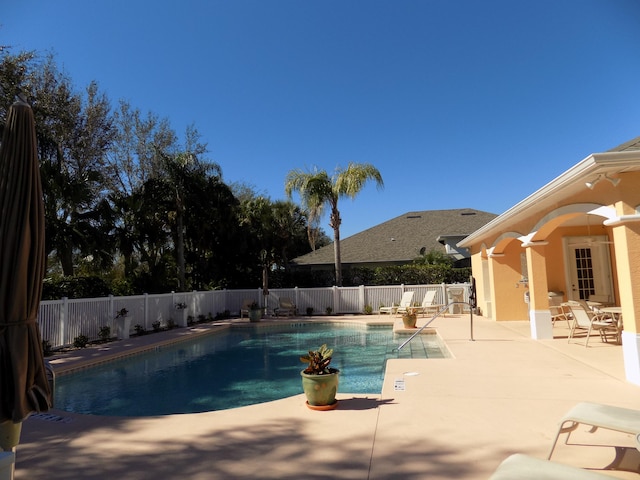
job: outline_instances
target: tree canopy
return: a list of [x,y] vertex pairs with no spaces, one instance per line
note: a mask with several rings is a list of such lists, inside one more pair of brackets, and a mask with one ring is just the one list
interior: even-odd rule
[[293,192],[297,192],[300,196],[303,207],[308,214],[309,220],[308,226],[310,243],[313,249],[315,239],[312,229],[316,228],[326,206],[330,207],[329,218],[329,224],[334,232],[335,281],[337,286],[342,286],[342,275],[340,245],[340,226],[342,221],[338,207],[338,200],[344,197],[355,198],[369,181],[374,181],[379,189],[384,185],[382,177],[377,168],[368,163],[349,163],[346,168],[338,167],[331,177],[325,170],[314,169],[313,171],[307,172],[297,169],[289,171],[285,180],[285,192],[290,199]]
[[[265,271],[271,273],[276,282],[285,282],[289,259],[310,251],[307,241],[308,215],[289,201],[274,201],[246,186],[239,197],[223,180],[222,166],[208,158],[208,147],[194,125],[188,125],[181,136],[174,131],[169,120],[150,112],[144,113],[126,101],[112,102],[94,80],[82,89],[76,89],[71,78],[59,70],[52,55],[41,57],[35,52],[12,53],[6,48],[0,51],[0,129],[4,125],[7,111],[19,94],[31,105],[35,116],[45,208],[46,247],[48,263],[46,284],[73,285],[75,291],[99,290],[102,295],[106,284],[115,294],[150,293],[215,288],[259,287],[263,284]],[[72,278],[86,278],[85,287],[79,286]],[[61,295],[60,289],[49,289]]]

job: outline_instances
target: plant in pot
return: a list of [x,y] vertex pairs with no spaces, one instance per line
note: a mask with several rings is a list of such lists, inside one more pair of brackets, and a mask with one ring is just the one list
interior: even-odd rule
[[189,326],[188,325],[188,313],[187,304],[184,302],[175,303],[175,309],[179,311],[179,316],[178,321],[180,326],[185,327]]
[[123,308],[116,312],[116,316],[114,320],[116,328],[115,327],[117,339],[128,339],[129,337],[131,322],[131,318],[127,309]]
[[410,308],[408,308],[404,313],[403,311],[402,317],[403,323],[405,328],[416,328],[417,319],[417,315],[416,311]]
[[249,306],[249,316],[250,322],[259,322],[262,316],[263,310],[258,303],[254,301]]
[[337,407],[336,395],[339,382],[339,370],[329,366],[332,359],[333,349],[329,349],[325,343],[317,350],[310,350],[307,355],[301,356],[300,360],[308,365],[301,373],[303,390],[307,398],[307,406],[313,410],[331,410]]

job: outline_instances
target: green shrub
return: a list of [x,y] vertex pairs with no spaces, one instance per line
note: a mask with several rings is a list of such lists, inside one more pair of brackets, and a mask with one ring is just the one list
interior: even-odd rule
[[89,338],[85,335],[80,335],[75,337],[73,342],[73,346],[77,348],[85,348],[89,342]]
[[99,338],[103,341],[108,341],[111,337],[111,330],[110,326],[107,325],[100,328],[99,333],[98,332]]
[[152,323],[152,327],[154,331],[155,332],[159,332],[161,328],[161,322],[159,321],[155,321]]

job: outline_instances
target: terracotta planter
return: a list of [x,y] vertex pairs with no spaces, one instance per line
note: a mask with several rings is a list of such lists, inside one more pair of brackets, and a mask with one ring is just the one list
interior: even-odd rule
[[417,319],[417,315],[415,314],[404,314],[402,318],[403,319],[403,323],[405,328],[416,328]]
[[339,383],[339,372],[321,375],[315,375],[307,374],[301,371],[302,383],[304,392],[307,398],[307,404],[309,408],[316,410],[326,410],[335,408],[337,404],[336,396]]
[[259,309],[250,309],[249,312],[249,316],[250,322],[258,322],[261,320],[262,316],[262,308],[257,308]]

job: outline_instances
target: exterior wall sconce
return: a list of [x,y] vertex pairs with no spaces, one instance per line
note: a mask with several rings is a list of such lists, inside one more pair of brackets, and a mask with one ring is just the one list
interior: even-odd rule
[[606,173],[604,174],[599,174],[596,178],[595,180],[585,182],[585,184],[589,189],[593,189],[598,182],[603,179],[603,178],[607,180],[615,187],[620,183],[620,178],[613,178],[609,177]]

